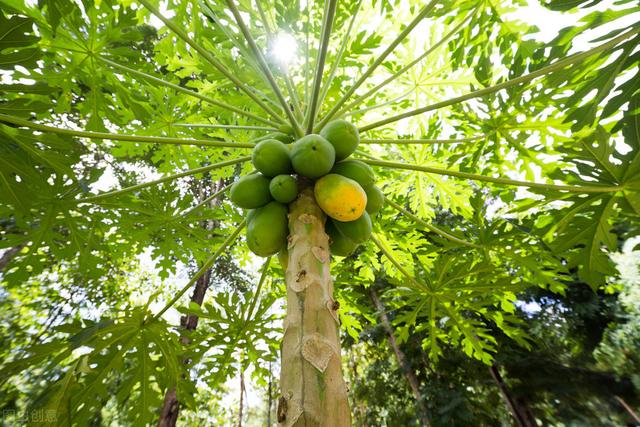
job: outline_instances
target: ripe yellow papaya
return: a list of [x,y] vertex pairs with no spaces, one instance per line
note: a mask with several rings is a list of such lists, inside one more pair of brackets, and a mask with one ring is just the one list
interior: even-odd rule
[[353,180],[337,174],[327,174],[315,182],[314,192],[317,203],[328,216],[339,221],[353,221],[359,218],[365,210],[367,202],[367,196],[365,192],[357,182]]

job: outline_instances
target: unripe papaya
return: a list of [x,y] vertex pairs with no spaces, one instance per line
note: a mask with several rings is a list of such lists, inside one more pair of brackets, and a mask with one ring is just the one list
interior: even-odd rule
[[233,203],[239,207],[246,209],[254,209],[265,205],[272,200],[272,199],[269,189],[269,179],[261,174],[250,174],[242,177],[231,186],[230,193],[230,198]]
[[251,212],[247,215],[247,230],[246,234],[247,244],[250,250],[257,255],[263,257],[274,255],[282,249],[286,244],[288,232],[287,210],[286,206],[274,201],[266,205]]
[[325,226],[325,230],[330,239],[330,251],[332,255],[343,256],[348,256],[353,253],[358,246],[358,244],[352,241],[340,233],[336,228],[331,220],[328,220]]
[[292,134],[293,132],[293,128],[291,125],[287,124],[283,124],[278,127],[279,132],[281,133],[288,134]]
[[367,200],[366,211],[371,215],[375,214],[383,207],[384,203],[384,196],[382,192],[376,185],[371,185],[364,188],[365,192],[367,195]]
[[364,188],[374,184],[375,178],[374,172],[370,166],[363,162],[358,160],[345,160],[335,164],[331,172],[337,174],[341,175],[356,181]]
[[281,268],[285,271],[287,270],[288,266],[288,250],[286,245],[284,245],[278,253],[278,259],[281,265]]
[[269,186],[272,197],[277,201],[284,204],[287,204],[295,200],[298,194],[298,184],[295,178],[290,175],[278,175],[272,179]]
[[253,142],[257,143],[264,140],[269,139],[275,139],[280,141],[284,143],[285,144],[290,144],[294,141],[294,137],[291,135],[281,132],[273,132],[258,138],[254,139]]
[[335,151],[332,145],[325,139],[319,135],[313,134],[309,134],[296,141],[291,148],[290,153],[291,160],[294,170],[299,174],[312,179],[321,177],[329,172],[333,166],[335,161]]
[[353,221],[345,222],[332,220],[335,227],[342,235],[356,243],[362,243],[370,238],[372,230],[372,223],[369,214],[365,211],[360,218]]
[[289,174],[292,170],[291,161],[289,155],[289,150],[285,144],[280,141],[273,139],[267,139],[260,142],[253,148],[252,155],[252,162],[255,168],[267,177],[271,177],[282,174]]
[[328,216],[339,221],[353,221],[359,218],[365,210],[367,199],[366,193],[356,181],[337,174],[327,174],[321,178],[315,183],[314,192],[317,203]]
[[336,155],[336,162],[346,158],[356,150],[360,140],[358,129],[351,123],[344,120],[333,120],[323,127],[320,134],[322,136],[333,145]]
[[288,134],[280,132],[276,132],[272,134],[271,133],[271,138],[278,140],[284,143],[285,144],[291,144],[295,141],[294,137],[290,134]]

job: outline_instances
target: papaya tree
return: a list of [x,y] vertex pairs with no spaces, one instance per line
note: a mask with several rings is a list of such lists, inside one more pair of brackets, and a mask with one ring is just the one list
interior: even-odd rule
[[[531,344],[513,307],[519,293],[532,286],[562,294],[575,276],[597,291],[616,271],[606,252],[638,231],[640,207],[639,22],[636,2],[620,0],[611,11],[592,1],[545,1],[549,13],[564,13],[570,24],[547,43],[536,39],[537,28],[513,16],[527,1],[494,2],[487,0],[273,2],[265,0],[42,0],[0,0],[0,228],[2,304],[7,310],[2,366],[3,408],[28,408],[45,423],[86,425],[111,421],[126,424],[175,424],[179,415],[190,424],[213,422],[199,418],[198,385],[206,384],[206,397],[249,364],[256,379],[265,382],[279,344],[280,372],[276,419],[280,426],[350,426],[352,420],[342,363],[340,333],[357,339],[364,318],[375,324],[377,311],[358,303],[378,278],[391,285],[379,298],[397,314],[386,326],[401,343],[416,337],[434,365],[448,347],[459,348],[468,356],[491,366],[496,353],[495,329],[526,349]],[[139,267],[140,258],[152,262],[154,281]],[[278,302],[286,302],[286,315],[278,320]],[[21,320],[20,309],[35,321]]]

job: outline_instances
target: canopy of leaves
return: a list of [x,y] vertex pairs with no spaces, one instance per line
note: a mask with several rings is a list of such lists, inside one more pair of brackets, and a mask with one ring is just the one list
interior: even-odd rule
[[[638,73],[640,30],[637,2],[620,0],[613,11],[595,7],[593,1],[548,1],[548,8],[583,17],[546,44],[531,36],[538,30],[510,16],[524,1],[332,1],[323,2],[94,0],[0,0],[0,219],[2,334],[3,408],[37,408],[55,411],[51,424],[99,419],[103,407],[116,407],[119,423],[146,425],[155,419],[165,391],[176,386],[185,408],[197,411],[199,402],[191,397],[198,382],[218,391],[236,370],[250,364],[258,381],[267,381],[266,363],[277,359],[276,301],[284,294],[281,266],[267,262],[262,280],[254,276],[256,262],[242,242],[242,214],[218,191],[252,168],[247,158],[254,139],[289,124],[297,131],[316,130],[334,116],[356,122],[363,140],[357,156],[372,164],[388,202],[376,221],[373,239],[350,257],[332,262],[344,331],[354,339],[375,317],[372,309],[358,302],[377,277],[392,283],[381,298],[398,313],[393,322],[401,342],[417,337],[432,363],[443,359],[445,348],[458,347],[468,356],[491,365],[498,349],[497,331],[525,348],[531,345],[513,306],[518,294],[533,286],[563,295],[575,276],[596,291],[616,272],[607,254],[621,241],[638,234],[640,207],[640,80]],[[184,296],[207,267],[213,267],[212,287],[203,305],[189,304]],[[297,57],[285,65],[272,50],[282,32],[295,37]],[[199,316],[201,326],[191,333],[177,328],[179,313]],[[152,264],[151,272],[141,267],[141,258]]]

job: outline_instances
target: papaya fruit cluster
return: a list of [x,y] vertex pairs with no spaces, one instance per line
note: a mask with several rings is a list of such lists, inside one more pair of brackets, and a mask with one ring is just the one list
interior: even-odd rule
[[372,229],[371,217],[381,209],[384,200],[381,190],[375,186],[375,176],[370,166],[360,161],[347,158],[357,149],[360,140],[357,128],[352,124],[343,120],[330,121],[318,134],[309,134],[297,140],[287,133],[277,132],[257,140],[252,153],[252,162],[257,172],[242,177],[231,187],[230,198],[239,208],[248,209],[246,239],[249,250],[262,257],[275,254],[285,247],[288,233],[287,205],[295,200],[302,186],[313,185],[316,202],[328,217],[324,230],[329,235],[332,255],[347,256],[370,237]]

